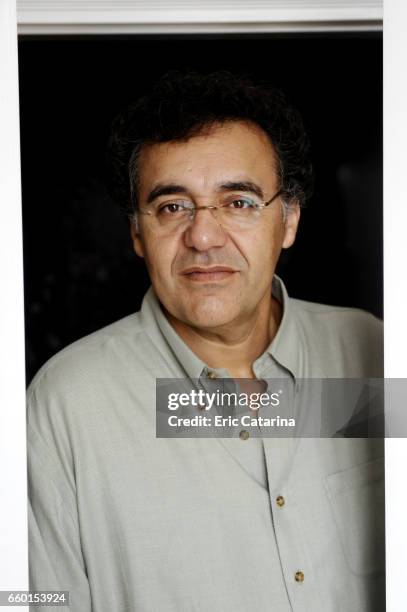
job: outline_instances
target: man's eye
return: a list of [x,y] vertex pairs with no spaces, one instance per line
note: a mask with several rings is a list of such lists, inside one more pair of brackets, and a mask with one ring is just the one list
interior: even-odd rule
[[185,207],[181,204],[175,203],[168,203],[159,207],[156,213],[160,215],[165,214],[173,214],[181,212],[184,208]]
[[254,201],[250,199],[244,198],[236,198],[231,202],[230,206],[234,209],[247,209],[256,208],[256,205]]

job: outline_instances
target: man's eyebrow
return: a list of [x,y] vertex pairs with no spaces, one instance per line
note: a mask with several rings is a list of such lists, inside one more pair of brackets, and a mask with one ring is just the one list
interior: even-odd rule
[[187,188],[181,185],[172,183],[160,183],[155,186],[149,193],[147,199],[147,204],[151,203],[156,199],[161,196],[178,194],[179,193],[183,193],[183,194],[187,193]]
[[[218,185],[217,190],[222,192],[232,191],[236,191],[252,193],[261,198],[265,197],[263,191],[259,185],[251,181],[228,181]],[[186,194],[190,191],[185,186],[173,183],[159,183],[148,194],[146,202],[149,204],[159,197],[162,196],[180,194]]]
[[263,191],[260,186],[255,183],[251,181],[229,181],[218,186],[219,191],[238,191],[252,193],[256,195],[261,198],[265,197]]

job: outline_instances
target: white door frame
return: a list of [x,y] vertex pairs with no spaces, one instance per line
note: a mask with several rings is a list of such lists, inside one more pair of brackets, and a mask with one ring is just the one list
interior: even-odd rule
[[349,31],[380,30],[382,26],[382,0],[250,0],[182,0],[112,0],[108,2],[101,0],[18,0],[18,26],[20,34],[99,34],[136,33],[140,34],[165,33],[220,33],[245,32]]
[[[19,130],[18,66],[17,59],[17,25],[15,0],[1,0],[0,7],[0,203],[0,426],[0,591],[13,590],[26,590],[28,585],[27,524],[25,402],[24,328],[23,291],[22,229],[21,206]],[[28,609],[18,606],[9,609],[16,610]]]

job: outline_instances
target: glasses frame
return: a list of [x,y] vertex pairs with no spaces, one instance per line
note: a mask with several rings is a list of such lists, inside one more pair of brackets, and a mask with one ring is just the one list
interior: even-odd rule
[[[221,206],[212,205],[196,206],[195,205],[189,209],[190,213],[189,222],[194,221],[197,210],[206,210],[204,209],[213,210],[218,210],[226,207],[230,204],[225,204]],[[281,196],[284,190],[280,189],[268,200],[256,206],[256,210],[263,210],[267,207],[280,196]],[[158,218],[154,211],[141,208],[138,208],[134,216],[137,222],[137,214],[143,214]],[[215,218],[216,220],[216,213]]]

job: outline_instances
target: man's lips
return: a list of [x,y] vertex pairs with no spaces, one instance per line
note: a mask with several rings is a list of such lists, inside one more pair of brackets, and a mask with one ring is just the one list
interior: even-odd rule
[[224,266],[203,267],[197,266],[192,266],[194,267],[187,268],[181,272],[181,275],[185,277],[189,280],[204,282],[222,280],[228,278],[234,274],[238,271],[232,268]]

